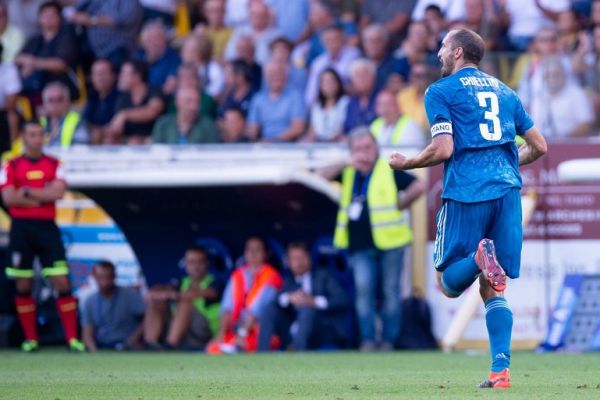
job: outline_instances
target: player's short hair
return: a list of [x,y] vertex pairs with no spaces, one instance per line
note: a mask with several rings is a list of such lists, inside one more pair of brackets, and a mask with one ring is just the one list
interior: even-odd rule
[[198,253],[202,253],[205,257],[208,257],[208,252],[206,248],[202,246],[196,245],[191,245],[186,248],[185,253],[190,252]]
[[389,36],[390,36],[388,31],[383,24],[375,23],[367,26],[362,32],[362,36],[363,38],[368,35],[373,33],[378,35],[383,38],[386,43],[389,41]]
[[354,141],[355,141],[363,137],[368,136],[375,142],[376,142],[375,138],[370,130],[368,126],[359,126],[351,130],[349,134],[348,135],[349,144],[352,145]]
[[351,62],[349,68],[349,73],[351,77],[354,76],[357,70],[362,68],[366,68],[369,72],[371,75],[375,76],[376,74],[377,68],[374,62],[368,59],[364,58],[360,58]]
[[62,8],[63,10],[62,4],[55,0],[49,0],[51,1],[46,1],[41,4],[38,9],[38,15],[42,13],[42,11],[46,10],[47,9],[54,9],[57,14],[62,18]]
[[116,270],[116,269],[114,264],[111,261],[107,260],[99,260],[95,265],[96,267],[106,269],[112,271],[114,274]]
[[70,102],[71,100],[70,91],[67,85],[66,85],[60,81],[51,81],[43,88],[42,93],[42,100],[47,103],[48,92],[53,89],[57,89],[61,91],[65,97],[66,100]]
[[305,242],[299,241],[293,241],[288,244],[287,249],[288,253],[291,250],[299,250],[303,251],[307,254],[311,254],[307,244]]
[[455,49],[459,47],[463,49],[463,57],[465,61],[477,64],[478,65],[483,57],[485,52],[485,43],[479,34],[469,29],[460,29],[453,31],[450,37],[450,44],[452,49]]

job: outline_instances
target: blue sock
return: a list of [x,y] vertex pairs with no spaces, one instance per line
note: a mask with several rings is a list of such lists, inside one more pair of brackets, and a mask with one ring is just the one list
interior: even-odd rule
[[513,319],[513,314],[509,307],[505,298],[501,297],[492,297],[485,302],[485,310],[486,322],[489,338],[491,354],[491,372],[499,372],[510,366],[510,347]]
[[442,284],[448,293],[458,296],[472,284],[479,273],[481,272],[475,262],[473,254],[472,254],[467,257],[451,264],[445,269],[442,275]]

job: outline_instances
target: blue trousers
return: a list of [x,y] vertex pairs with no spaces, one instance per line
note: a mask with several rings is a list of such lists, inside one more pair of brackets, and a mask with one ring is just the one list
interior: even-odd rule
[[400,332],[401,316],[401,290],[400,279],[403,266],[404,248],[399,248],[385,251],[375,249],[355,252],[350,255],[350,265],[353,270],[356,289],[356,296],[355,303],[361,337],[361,341],[375,341],[375,318],[377,314],[377,300],[378,288],[381,288],[383,296],[383,305],[381,311],[383,326],[382,338],[384,342],[395,343]]

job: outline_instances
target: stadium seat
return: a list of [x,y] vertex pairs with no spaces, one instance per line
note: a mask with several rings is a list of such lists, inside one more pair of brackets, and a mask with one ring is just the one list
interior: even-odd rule
[[[195,240],[195,244],[203,248],[207,251],[210,262],[212,272],[216,274],[222,279],[227,280],[232,270],[234,265],[229,251],[222,241],[214,237],[201,237]],[[183,264],[181,263],[181,267],[183,268]]]

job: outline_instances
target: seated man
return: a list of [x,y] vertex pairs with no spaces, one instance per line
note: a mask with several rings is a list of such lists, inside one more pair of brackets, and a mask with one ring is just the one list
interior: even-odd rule
[[148,78],[148,69],[145,63],[137,61],[129,61],[124,63],[121,69],[118,81],[118,88],[121,92],[117,100],[115,108],[116,113],[109,124],[105,129],[105,134],[110,144],[118,144],[124,136],[128,144],[140,144],[149,143],[155,121],[162,113],[165,107],[163,97],[159,90],[153,89],[147,84]]
[[93,351],[100,349],[116,349],[131,348],[140,336],[142,319],[144,314],[144,303],[140,294],[136,289],[118,286],[115,282],[115,266],[109,261],[99,261],[93,268],[93,276],[98,286],[98,291],[89,296],[83,304],[83,309],[81,321],[83,332],[83,340],[88,350]]
[[261,321],[259,347],[261,351],[269,350],[273,334],[277,334],[281,339],[283,348],[287,348],[291,343],[294,350],[303,351],[328,346],[343,347],[348,344],[344,324],[344,311],[348,309],[350,302],[337,280],[325,269],[312,269],[311,261],[308,249],[304,243],[296,242],[288,246],[287,255],[289,267],[292,274],[285,278],[283,289],[275,300],[266,310]]
[[40,104],[40,96],[43,88],[49,83],[58,80],[68,85],[72,99],[78,96],[77,83],[72,80],[72,71],[77,63],[77,45],[75,37],[70,30],[65,27],[62,17],[62,7],[58,1],[47,1],[40,5],[38,13],[38,26],[40,33],[29,39],[16,57],[14,61],[18,67],[23,84],[23,94],[28,97],[34,111]]
[[198,349],[204,347],[217,330],[219,322],[219,304],[224,286],[223,282],[209,272],[209,260],[205,250],[199,247],[192,246],[185,252],[184,263],[187,276],[182,279],[179,290],[167,285],[159,285],[151,288],[147,296],[148,304],[144,321],[144,339],[148,347],[154,349],[162,349],[160,342],[164,330],[168,327],[164,342],[168,348]]
[[78,112],[71,109],[70,95],[68,87],[64,84],[60,82],[50,82],[44,89],[42,93],[43,109],[40,123],[44,129],[47,146],[59,146],[63,148],[67,148],[74,144],[85,144],[89,142],[89,133]]
[[260,92],[252,98],[248,118],[248,134],[251,139],[272,142],[290,142],[294,141],[303,134],[305,126],[306,110],[304,102],[300,93],[292,88],[287,88],[287,65],[277,61],[272,60],[265,66],[265,75],[267,83],[267,89]]
[[152,135],[153,139],[153,143],[176,144],[190,144],[213,143],[218,142],[219,137],[217,129],[213,120],[209,116],[204,116],[199,113],[200,107],[201,96],[197,87],[180,87],[175,94],[176,114],[167,114],[159,118],[154,126]]
[[240,351],[256,351],[258,347],[258,339],[259,323],[266,307],[275,299],[277,292],[282,286],[282,280],[276,269],[267,263],[267,246],[265,240],[257,236],[252,236],[246,241],[244,254],[245,264],[239,267],[232,273],[224,293],[221,311],[220,324],[218,334],[207,347],[207,352],[211,354],[230,353]]
[[92,90],[91,91],[83,111],[82,116],[90,128],[90,140],[92,144],[103,144],[106,140],[105,129],[116,113],[116,104],[119,94],[116,87],[116,72],[113,65],[106,59],[98,59],[92,64],[91,75]]

